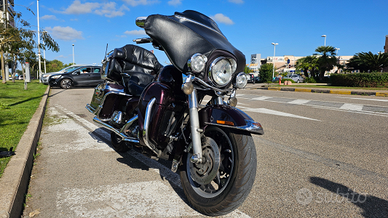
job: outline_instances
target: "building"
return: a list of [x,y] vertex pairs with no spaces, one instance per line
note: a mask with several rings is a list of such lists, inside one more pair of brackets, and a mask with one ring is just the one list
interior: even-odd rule
[[251,61],[249,65],[248,63],[248,66],[251,72],[255,74],[255,76],[258,76],[258,74],[261,64],[261,54],[252,54],[251,57]]
[[1,18],[2,17],[3,19],[1,20],[2,24],[4,20],[7,20],[9,24],[13,27],[15,26],[15,24],[14,17],[16,13],[15,14],[14,7],[14,0],[0,0],[0,10],[2,14]]

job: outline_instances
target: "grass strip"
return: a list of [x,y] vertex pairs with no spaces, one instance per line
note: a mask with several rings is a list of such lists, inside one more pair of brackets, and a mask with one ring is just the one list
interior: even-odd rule
[[[28,89],[24,91],[24,81],[18,80],[14,83],[9,80],[6,84],[0,83],[0,151],[5,151],[13,147],[15,150],[30,121],[38,106],[47,88],[47,85],[40,84],[38,80],[32,80],[32,82],[28,83]],[[8,157],[4,158],[0,158],[0,177],[1,177],[7,164],[12,157]]]

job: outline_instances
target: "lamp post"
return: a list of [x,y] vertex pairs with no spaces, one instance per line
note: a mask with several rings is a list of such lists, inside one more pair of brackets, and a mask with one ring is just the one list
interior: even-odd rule
[[75,64],[74,53],[74,44],[72,44],[72,48],[73,58],[73,66]]
[[328,36],[324,35],[323,35],[320,37],[324,37],[324,46],[326,46],[326,37]]
[[39,82],[41,82],[42,73],[41,70],[41,59],[40,42],[40,35],[39,18],[39,0],[37,0],[37,24],[38,28],[37,32],[38,38],[38,60],[39,66],[38,64],[39,76]]
[[274,49],[273,62],[273,71],[272,80],[274,77],[275,63],[275,57],[276,45],[278,45],[278,43],[273,43],[272,41],[272,45],[274,45]]

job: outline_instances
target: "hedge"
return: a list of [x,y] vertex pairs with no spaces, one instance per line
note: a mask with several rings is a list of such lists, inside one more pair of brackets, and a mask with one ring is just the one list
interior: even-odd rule
[[331,74],[330,76],[331,84],[334,86],[339,86],[358,87],[371,87],[384,88],[382,87],[388,88],[388,73],[356,73],[352,74]]

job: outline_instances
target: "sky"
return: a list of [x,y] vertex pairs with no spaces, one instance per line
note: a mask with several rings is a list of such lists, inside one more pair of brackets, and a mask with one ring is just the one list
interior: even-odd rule
[[[73,47],[75,64],[95,64],[100,65],[108,44],[108,51],[133,43],[132,39],[146,37],[145,32],[135,25],[136,18],[153,14],[172,15],[176,12],[182,12],[186,10],[196,10],[214,19],[223,33],[234,46],[245,54],[248,65],[250,61],[251,54],[261,54],[262,59],[274,55],[274,47],[271,42],[279,43],[276,47],[276,56],[292,55],[297,56],[306,56],[314,54],[317,47],[323,46],[326,34],[326,45],[338,48],[338,56],[350,56],[360,52],[368,52],[377,53],[384,50],[385,38],[388,33],[388,0],[296,0],[292,1],[278,0],[142,0],[39,0],[39,24],[41,31],[47,31],[59,45],[60,52],[45,51],[46,60],[59,60],[66,64],[73,62]],[[37,0],[15,0],[14,10],[22,13],[22,18],[31,24],[31,29],[37,29]],[[154,50],[159,62],[165,66],[170,62],[163,52],[156,50],[149,44],[139,45],[149,50]],[[27,8],[35,12],[33,14]]]

